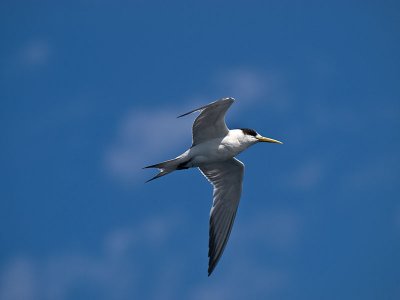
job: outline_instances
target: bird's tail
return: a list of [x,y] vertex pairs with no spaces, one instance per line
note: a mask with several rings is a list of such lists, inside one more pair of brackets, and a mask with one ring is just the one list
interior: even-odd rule
[[153,180],[166,175],[176,170],[185,169],[185,163],[187,162],[182,162],[182,157],[177,157],[177,158],[169,160],[156,164],[144,167],[144,169],[149,168],[156,168],[160,169],[160,171],[157,175],[146,181],[146,183]]

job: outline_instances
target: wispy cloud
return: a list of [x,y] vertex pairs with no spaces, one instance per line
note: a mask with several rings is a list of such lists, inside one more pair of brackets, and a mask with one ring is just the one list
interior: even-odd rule
[[45,40],[41,39],[34,39],[27,42],[22,48],[19,55],[19,59],[21,64],[28,66],[35,66],[42,65],[48,62],[51,54],[51,48],[49,42]]
[[400,160],[397,153],[387,153],[386,155],[378,156],[373,159],[368,160],[367,162],[359,165],[345,174],[342,183],[345,190],[364,190],[370,188],[374,188],[378,187],[384,189],[393,187],[397,185],[400,177],[400,172],[398,168],[392,168],[392,166],[400,166]]
[[105,165],[107,172],[121,183],[133,184],[140,170],[147,165],[156,163],[162,160],[170,159],[169,155],[175,156],[179,155],[178,150],[185,142],[190,146],[191,118],[176,119],[179,109],[150,109],[148,110],[133,110],[124,117],[119,126],[116,138],[112,145],[107,149],[105,157]]
[[[256,256],[250,256],[242,249],[249,239],[257,239],[260,243],[275,244],[279,250],[294,244],[296,232],[292,229],[300,223],[293,214],[278,213],[266,223],[260,218],[245,225],[243,229],[255,234],[246,237],[242,234],[236,235],[235,250],[237,254],[234,264],[225,264],[224,276],[214,276],[211,280],[207,278],[204,265],[203,276],[189,285],[184,284],[187,273],[192,271],[192,265],[184,259],[190,254],[185,252],[187,248],[174,246],[174,251],[162,251],[171,247],[173,236],[185,225],[186,219],[181,215],[153,216],[132,226],[128,226],[115,229],[106,235],[96,254],[85,251],[56,252],[43,258],[37,258],[25,256],[17,256],[7,262],[0,274],[0,300],[27,299],[59,300],[74,299],[75,292],[99,299],[130,299],[140,297],[148,299],[219,299],[223,298],[234,299],[243,299],[245,290],[250,292],[250,297],[279,293],[290,284],[290,270],[270,266],[271,264]],[[260,227],[271,231],[270,238],[266,238],[262,235],[256,235]],[[278,228],[268,228],[274,225]],[[241,288],[246,284],[246,289]]]
[[[280,268],[274,267],[272,263],[265,259],[259,257],[258,253],[262,253],[269,249],[282,254],[296,250],[303,231],[303,222],[301,218],[297,213],[289,211],[272,211],[266,214],[259,214],[247,220],[242,220],[240,226],[235,227],[234,232],[229,243],[229,247],[234,249],[235,255],[234,262],[230,263],[225,260],[229,257],[224,257],[225,261],[221,267],[225,268],[224,276],[220,277],[216,276],[212,281],[204,284],[200,284],[192,290],[189,299],[228,299],[259,298],[261,294],[265,297],[276,295],[280,293],[291,285],[291,281],[292,269],[281,267]],[[242,288],[246,285],[246,289]]]
[[216,278],[204,284],[201,284],[194,288],[188,298],[189,299],[197,300],[206,299],[214,300],[221,299],[259,299],[261,294],[263,298],[268,298],[281,292],[290,285],[290,273],[284,270],[278,270],[274,268],[260,268],[260,266],[241,264],[239,259],[237,262],[236,266],[231,268],[224,279]]
[[[37,259],[21,256],[10,259],[0,275],[0,299],[6,300],[23,299],[61,299],[73,299],[74,291],[78,291],[93,295],[98,299],[131,299],[137,294],[140,287],[140,275],[146,272],[147,267],[138,254],[148,250],[163,247],[169,236],[180,223],[179,218],[175,215],[173,218],[153,217],[133,227],[121,228],[113,231],[106,236],[100,254],[95,256],[86,254],[82,252],[68,253],[57,253],[42,259]],[[173,261],[173,258],[167,257],[165,261]],[[163,271],[163,266],[159,266],[160,270]]]
[[303,230],[303,222],[301,216],[294,212],[290,211],[274,211],[253,216],[234,230],[236,231],[231,242],[239,249],[243,248],[242,244],[249,245],[254,245],[251,247],[264,247],[269,249],[273,249],[277,251],[286,251],[292,249],[296,246],[300,239]]
[[6,76],[7,78],[13,75],[17,75],[23,73],[33,70],[37,70],[41,67],[46,66],[50,61],[53,54],[53,48],[51,44],[48,40],[40,38],[32,38],[22,43],[18,46],[13,49],[7,54],[3,55],[0,59],[0,75]]
[[289,100],[283,87],[284,83],[284,77],[282,72],[276,71],[262,71],[249,67],[241,67],[222,71],[215,76],[214,83],[216,86],[216,90],[220,93],[234,97],[240,100],[240,104],[244,107],[249,106],[258,102],[269,104],[268,105],[270,109],[281,110],[285,110],[290,107]]
[[290,185],[294,188],[304,190],[309,190],[314,188],[319,185],[324,178],[324,174],[325,176],[323,161],[315,159],[312,159],[307,161],[303,162],[296,168],[292,172],[291,176],[288,177]]
[[0,282],[0,298],[5,300],[24,299],[26,300],[35,299],[35,295],[37,292],[38,284],[37,279],[35,272],[35,267],[32,261],[28,259],[19,257],[21,258],[15,258],[9,263],[5,270],[1,273]]
[[272,80],[264,74],[248,69],[233,69],[222,72],[216,78],[216,82],[218,87],[222,90],[226,91],[227,93],[245,101],[253,101],[268,91],[270,87],[266,84]]

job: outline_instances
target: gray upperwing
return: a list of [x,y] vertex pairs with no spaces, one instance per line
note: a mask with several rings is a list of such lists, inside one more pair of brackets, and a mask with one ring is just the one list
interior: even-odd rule
[[208,140],[220,137],[224,137],[228,134],[229,130],[225,122],[225,115],[227,111],[234,101],[234,98],[223,98],[205,106],[201,107],[179,116],[178,118],[193,113],[197,111],[201,111],[200,115],[196,118],[193,124],[192,130],[192,134],[193,140],[192,146],[194,146]]
[[235,158],[226,161],[210,164],[199,168],[205,177],[210,181],[214,188],[213,195],[213,204],[210,213],[209,244],[209,257],[208,276],[212,273],[219,260],[222,255],[228,240],[236,214],[239,203],[242,190],[242,182],[244,171],[244,164]]

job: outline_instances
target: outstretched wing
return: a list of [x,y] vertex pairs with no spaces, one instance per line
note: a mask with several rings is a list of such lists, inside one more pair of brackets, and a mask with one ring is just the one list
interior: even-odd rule
[[204,106],[196,109],[182,115],[177,118],[182,117],[197,111],[201,111],[200,115],[194,121],[192,130],[193,140],[192,147],[203,142],[214,138],[223,137],[228,134],[229,130],[225,123],[225,115],[230,106],[234,102],[234,98],[223,98]]
[[210,214],[209,243],[209,250],[208,254],[209,258],[208,275],[212,273],[223,252],[229,237],[235,217],[239,202],[242,190],[242,182],[244,171],[244,164],[235,158],[220,162],[206,165],[198,168],[214,187],[213,194],[213,203]]

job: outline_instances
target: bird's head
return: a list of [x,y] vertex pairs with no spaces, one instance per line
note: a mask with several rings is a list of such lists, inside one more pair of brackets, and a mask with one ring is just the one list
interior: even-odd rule
[[247,128],[243,128],[239,130],[241,130],[243,134],[243,139],[247,141],[245,142],[251,143],[266,142],[270,143],[274,143],[283,144],[283,143],[277,140],[270,138],[262,136],[254,130],[252,129]]

